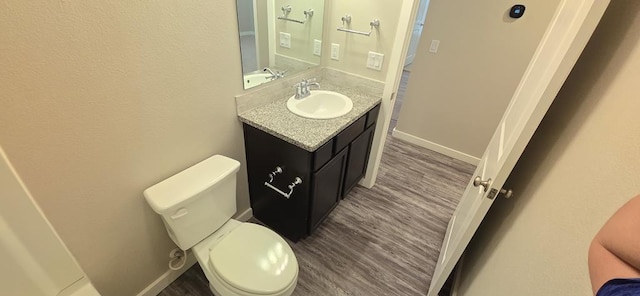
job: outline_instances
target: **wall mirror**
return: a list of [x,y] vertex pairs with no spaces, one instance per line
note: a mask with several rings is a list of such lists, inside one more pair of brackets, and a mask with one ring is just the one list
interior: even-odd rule
[[237,0],[238,27],[242,62],[244,90],[320,65],[320,61],[324,10],[324,0]]

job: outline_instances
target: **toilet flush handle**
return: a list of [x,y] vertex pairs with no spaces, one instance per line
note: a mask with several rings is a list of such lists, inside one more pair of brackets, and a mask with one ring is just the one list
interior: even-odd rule
[[171,217],[171,219],[175,220],[183,217],[187,215],[188,214],[188,210],[185,208],[180,208],[180,209],[176,211],[173,215],[169,216]]

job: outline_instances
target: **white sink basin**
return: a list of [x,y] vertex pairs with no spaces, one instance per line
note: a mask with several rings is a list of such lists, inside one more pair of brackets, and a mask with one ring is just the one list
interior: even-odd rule
[[287,108],[295,114],[306,118],[317,119],[330,119],[339,117],[344,115],[351,111],[353,107],[353,103],[350,98],[338,93],[332,91],[312,90],[310,95],[308,97],[301,99],[297,99],[292,96],[287,102]]
[[271,77],[272,75],[268,73],[256,73],[252,74],[247,74],[243,76],[244,88],[246,89],[251,88],[272,80]]

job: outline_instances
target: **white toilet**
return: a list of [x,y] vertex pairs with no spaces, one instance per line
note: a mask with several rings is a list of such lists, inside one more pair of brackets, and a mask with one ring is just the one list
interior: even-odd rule
[[238,161],[219,155],[215,155],[145,190],[144,194],[147,201],[156,213],[160,214],[170,237],[183,251],[191,248],[210,283],[210,288],[216,296],[252,296],[256,295],[283,296],[291,295],[296,286],[298,274],[298,263],[294,253],[286,241],[270,229],[256,224],[244,223],[230,218],[236,213],[236,173],[241,165]]

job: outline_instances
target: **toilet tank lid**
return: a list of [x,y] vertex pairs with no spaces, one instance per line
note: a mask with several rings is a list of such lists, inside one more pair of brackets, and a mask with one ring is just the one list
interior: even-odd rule
[[144,191],[144,195],[147,201],[154,211],[159,214],[164,214],[167,210],[188,200],[232,174],[235,174],[239,169],[240,163],[236,160],[220,155],[215,155],[196,164],[165,180],[150,187]]

